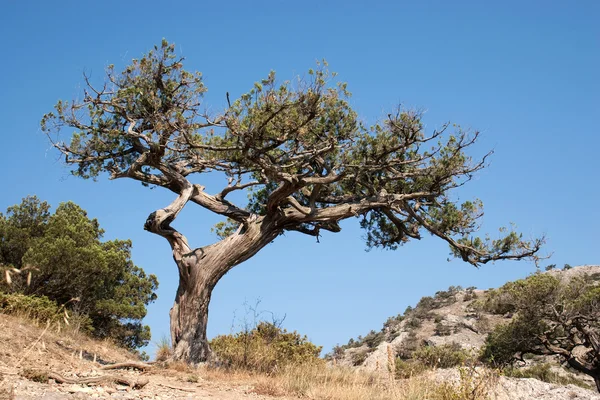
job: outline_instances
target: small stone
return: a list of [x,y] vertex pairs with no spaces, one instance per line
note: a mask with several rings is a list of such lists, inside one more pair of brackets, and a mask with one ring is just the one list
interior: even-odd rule
[[87,386],[81,386],[74,384],[67,388],[67,390],[71,393],[89,393],[93,392],[93,389]]

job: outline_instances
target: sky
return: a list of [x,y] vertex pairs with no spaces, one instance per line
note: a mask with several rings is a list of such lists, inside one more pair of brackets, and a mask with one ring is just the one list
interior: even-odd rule
[[[0,64],[1,168],[0,211],[33,194],[55,206],[68,200],[79,204],[106,229],[105,239],[132,239],[134,262],[159,278],[158,300],[149,306],[145,321],[152,327],[153,343],[169,333],[168,313],[177,289],[177,273],[167,241],[142,229],[148,214],[172,202],[173,194],[161,189],[150,190],[133,181],[99,179],[95,182],[72,177],[39,128],[39,120],[60,99],[71,100],[82,93],[84,71],[99,80],[108,64],[121,68],[165,39],[176,44],[178,53],[185,57],[185,69],[202,71],[208,90],[203,104],[214,111],[224,110],[226,90],[235,98],[275,69],[280,80],[291,79],[314,67],[317,60],[325,59],[353,94],[351,102],[363,122],[375,122],[399,105],[426,110],[424,119],[429,132],[448,121],[484,132],[472,154],[476,156],[495,150],[488,167],[454,195],[461,200],[478,197],[485,204],[484,231],[495,235],[499,227],[514,222],[526,237],[548,236],[544,252],[553,256],[543,264],[600,264],[599,152],[600,82],[600,1],[418,1],[255,1],[203,2],[112,1],[92,2],[70,1],[2,1],[0,5],[0,36],[5,38],[3,60]],[[448,245],[428,236],[394,251],[367,251],[356,219],[345,221],[339,234],[324,234],[318,244],[314,238],[291,233],[282,236],[251,259],[229,272],[215,288],[210,308],[208,335],[212,337],[238,330],[247,318],[246,303],[284,319],[283,327],[303,333],[327,352],[336,344],[381,328],[384,322],[425,296],[455,285],[487,289],[535,272],[535,264],[523,262],[500,262],[477,269],[458,260],[448,261]],[[197,247],[217,241],[210,228],[219,219],[190,204],[174,224]],[[207,176],[209,190],[214,179]]]

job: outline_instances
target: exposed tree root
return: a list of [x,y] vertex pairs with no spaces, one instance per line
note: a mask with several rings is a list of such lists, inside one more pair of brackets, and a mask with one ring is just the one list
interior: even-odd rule
[[119,369],[132,368],[144,371],[152,368],[152,365],[146,363],[132,362],[122,362],[124,363],[119,363],[107,365],[103,366],[98,369],[102,370]]
[[123,384],[135,389],[141,389],[150,382],[147,378],[143,378],[135,380],[115,375],[108,375],[83,378],[67,378],[57,373],[50,371],[29,370],[25,370],[22,375],[28,379],[39,382],[47,383],[48,379],[54,379],[57,383],[78,384],[85,384],[116,383]]
[[189,392],[194,392],[197,391],[193,388],[187,388],[173,385],[159,382],[158,385],[173,389]]

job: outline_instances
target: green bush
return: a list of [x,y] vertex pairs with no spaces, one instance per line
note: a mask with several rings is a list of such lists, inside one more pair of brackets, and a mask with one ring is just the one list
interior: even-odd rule
[[563,385],[573,384],[588,389],[592,389],[591,385],[575,377],[561,374],[552,370],[550,364],[546,363],[542,363],[526,368],[521,368],[507,367],[502,370],[502,374],[509,377],[520,378],[534,378],[545,382]]
[[18,293],[0,293],[0,311],[7,314],[20,315],[29,318],[41,321],[45,321],[49,320],[53,321],[59,317],[59,307],[55,302],[50,300],[45,296],[29,296]]
[[0,312],[7,314],[18,315],[42,322],[50,321],[52,323],[57,322],[61,323],[66,320],[77,330],[89,333],[93,331],[91,320],[88,316],[74,313],[69,313],[65,314],[63,309],[55,302],[49,299],[45,296],[38,296],[26,295],[18,293],[4,293],[0,292]]
[[339,360],[345,357],[345,349],[341,346],[337,345],[335,346],[334,346],[331,352],[327,354],[326,353],[325,359],[330,360]]
[[495,328],[486,338],[485,343],[480,352],[480,360],[486,364],[496,367],[504,367],[511,364],[515,359],[515,354],[529,350],[536,346],[536,340],[534,332],[541,330],[535,323],[529,323],[518,318],[516,318],[508,324],[500,325]]
[[470,358],[470,354],[466,351],[462,349],[460,345],[455,343],[436,346],[423,346],[412,353],[412,358],[420,362],[427,367],[450,368],[455,366],[462,365]]
[[211,340],[210,345],[216,356],[229,367],[236,369],[242,369],[270,373],[288,364],[309,364],[323,362],[319,357],[322,347],[309,342],[306,336],[302,336],[296,332],[289,332],[270,323],[261,322],[252,330],[229,335],[220,335]]
[[419,348],[419,340],[416,335],[415,331],[410,331],[406,339],[403,340],[401,346],[397,349],[397,353],[400,357],[404,359],[408,359],[412,357],[413,352]]
[[352,354],[352,362],[353,366],[359,366],[363,364],[367,358],[370,353],[368,349],[360,349],[358,350]]
[[409,360],[404,360],[400,358],[396,358],[395,363],[395,375],[396,379],[408,379],[415,376],[419,375],[429,369],[428,367],[421,362],[413,359]]
[[434,330],[435,335],[440,336],[448,336],[452,334],[452,330],[450,326],[444,324],[440,321],[441,322],[436,323]]
[[408,318],[405,323],[405,325],[407,328],[411,328],[413,329],[418,328],[422,325],[422,321],[420,319],[414,317]]
[[515,307],[511,300],[511,296],[504,291],[500,289],[490,289],[484,299],[478,300],[472,306],[478,311],[484,311],[493,314],[503,315],[507,313],[515,311]]
[[376,333],[373,329],[370,333],[365,336],[363,340],[366,345],[371,349],[372,349],[376,348],[379,344],[383,342],[385,338],[385,333],[381,331]]

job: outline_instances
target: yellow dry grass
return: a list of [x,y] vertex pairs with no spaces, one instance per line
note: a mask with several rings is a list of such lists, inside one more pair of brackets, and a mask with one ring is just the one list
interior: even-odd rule
[[390,400],[394,399],[419,400],[486,400],[496,381],[495,375],[489,371],[465,367],[460,370],[458,382],[437,382],[428,375],[419,376],[402,380],[392,380],[388,374],[372,373],[347,368],[315,365],[298,365],[289,367],[270,375],[252,373],[245,371],[229,371],[218,369],[207,369],[199,374],[203,379],[218,382],[228,382],[252,387],[251,391],[259,395],[292,398],[303,398],[319,400]]

